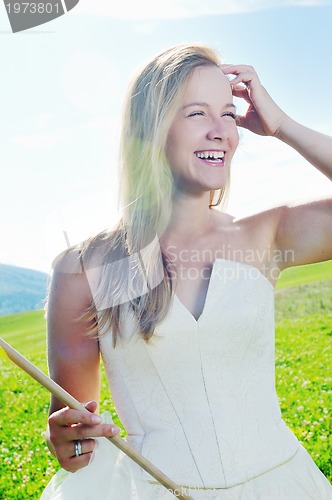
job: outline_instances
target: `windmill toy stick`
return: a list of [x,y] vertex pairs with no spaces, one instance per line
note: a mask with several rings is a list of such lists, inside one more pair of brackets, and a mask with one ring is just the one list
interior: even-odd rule
[[[10,360],[12,361],[29,375],[43,386],[57,398],[70,408],[82,411],[84,408],[81,403],[74,398],[60,386],[50,378],[1,338],[0,339],[0,345],[6,353]],[[106,438],[147,472],[166,488],[175,496],[181,500],[193,500],[189,496],[183,493],[183,488],[175,483],[138,452],[127,444],[123,439],[118,436]]]

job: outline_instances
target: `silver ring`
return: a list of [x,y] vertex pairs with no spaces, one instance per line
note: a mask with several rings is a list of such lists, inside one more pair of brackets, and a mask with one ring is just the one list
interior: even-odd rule
[[76,457],[80,457],[78,456],[82,455],[82,445],[81,440],[77,440],[76,442],[75,440],[75,453]]

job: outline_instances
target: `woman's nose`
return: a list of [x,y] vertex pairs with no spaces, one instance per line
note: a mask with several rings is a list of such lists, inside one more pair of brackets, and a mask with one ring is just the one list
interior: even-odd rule
[[208,139],[218,141],[227,140],[229,136],[229,132],[227,124],[225,124],[221,117],[220,119],[216,119],[211,122],[209,130],[207,135]]

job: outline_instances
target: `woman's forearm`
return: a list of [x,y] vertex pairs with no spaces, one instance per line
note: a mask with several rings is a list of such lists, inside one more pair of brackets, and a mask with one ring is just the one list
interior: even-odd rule
[[296,150],[308,161],[332,181],[332,137],[313,130],[300,124],[288,117],[282,127],[277,136],[281,140]]

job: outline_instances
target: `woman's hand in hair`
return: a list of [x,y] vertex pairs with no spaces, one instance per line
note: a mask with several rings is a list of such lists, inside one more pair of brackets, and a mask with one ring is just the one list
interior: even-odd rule
[[237,116],[237,125],[247,129],[259,135],[273,136],[277,136],[284,122],[290,119],[273,100],[261,83],[253,67],[245,65],[231,65],[221,64],[220,67],[225,75],[236,75],[230,82],[232,89],[233,96],[243,99],[249,104],[247,111],[243,116]]

